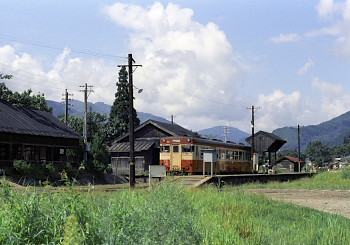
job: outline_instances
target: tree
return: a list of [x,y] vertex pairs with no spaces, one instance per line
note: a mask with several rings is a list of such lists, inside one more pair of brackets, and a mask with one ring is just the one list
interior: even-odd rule
[[[119,76],[118,81],[116,84],[117,88],[117,92],[115,94],[115,100],[111,108],[108,123],[108,133],[107,138],[108,142],[111,142],[117,138],[128,132],[129,126],[129,104],[128,81],[128,74],[125,66],[122,66],[119,72]],[[140,121],[137,117],[136,109],[133,109],[133,115],[134,128],[140,125]]]
[[[13,92],[9,89],[8,89],[5,83],[0,83],[0,99],[2,99],[8,102],[17,107],[32,109],[42,110],[43,111],[52,112],[52,108],[47,105],[46,100],[43,94],[31,95],[32,91],[33,90],[29,89],[21,93],[15,92]],[[4,75],[0,74],[0,78],[3,79],[10,79],[13,77],[10,75]]]
[[320,141],[318,140],[317,140],[309,143],[306,149],[305,153],[307,158],[309,158],[310,161],[314,162],[319,166],[326,162],[330,162],[332,159],[332,157],[330,153],[330,149]]
[[93,171],[94,172],[98,173],[102,173],[107,167],[110,162],[110,157],[106,149],[103,141],[104,139],[102,136],[97,133],[95,133],[92,137],[91,145],[89,155],[91,156],[89,159],[88,165],[88,169]]
[[350,143],[348,143],[344,144],[335,146],[331,149],[332,154],[332,158],[336,158],[349,156],[350,154]]
[[[106,116],[101,114],[97,112],[89,112],[87,116],[88,118],[88,133],[89,139],[87,140],[91,143],[89,152],[87,165],[85,166],[87,170],[97,173],[102,173],[107,167],[110,162],[110,158],[109,154],[106,149],[104,140],[106,136]],[[84,120],[78,116],[68,115],[68,126],[72,128],[76,132],[81,135],[83,134],[83,126]],[[59,119],[64,122],[64,115],[60,115]],[[84,146],[81,141],[81,147],[80,151],[83,152]]]

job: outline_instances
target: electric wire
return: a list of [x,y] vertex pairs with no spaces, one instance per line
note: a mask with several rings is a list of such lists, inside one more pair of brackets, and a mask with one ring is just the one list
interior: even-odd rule
[[[102,57],[110,59],[122,59],[124,60],[128,58],[126,57],[107,54],[97,53],[99,52],[88,51],[72,49],[68,48],[69,51],[75,53],[76,53],[93,56],[98,57]],[[32,42],[16,40],[16,39],[0,36],[0,39],[11,41],[24,44],[50,49],[63,51],[66,49],[64,48],[55,47],[48,45],[40,44]]]

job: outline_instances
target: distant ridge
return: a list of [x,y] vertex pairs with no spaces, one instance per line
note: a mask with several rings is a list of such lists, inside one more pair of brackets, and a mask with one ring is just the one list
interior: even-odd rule
[[[111,106],[102,102],[92,103],[88,102],[88,110],[92,109],[90,110],[109,116]],[[75,100],[69,102],[74,106],[70,106],[69,114],[72,115],[76,116],[83,117],[84,113],[84,103],[80,101]],[[66,113],[65,112],[65,106],[64,102],[57,102],[49,100],[47,100],[48,107],[49,106],[53,108],[53,115],[57,117],[58,115]],[[137,112],[138,118],[140,119],[140,123],[142,123],[150,119],[162,122],[169,123],[170,123],[170,121],[162,117],[156,116],[149,113]]]
[[[204,137],[214,139],[212,138],[218,139],[224,141],[224,133],[223,126],[216,126],[211,128],[205,129],[198,131],[199,134]],[[232,142],[238,143],[242,143],[246,144],[248,143],[244,140],[250,136],[249,134],[236,128],[232,127],[228,127],[229,129],[229,135],[228,140]]]
[[[350,137],[350,111],[335,118],[317,125],[304,126],[300,128],[301,133],[300,140],[301,146],[301,150],[304,151],[309,143],[316,140],[320,140],[322,143],[327,145],[331,147],[338,145],[343,144],[345,137]],[[298,142],[297,127],[285,127],[274,130],[272,133],[288,141],[283,147],[282,150],[296,150],[298,147]]]
[[[218,139],[224,141],[223,130],[223,126],[217,126],[212,128],[204,129],[198,132],[202,136],[208,138],[213,138]],[[245,132],[233,127],[229,127],[230,134],[229,135],[229,141],[237,143],[241,143],[248,144],[245,140],[250,135]],[[111,108],[111,106],[102,102],[95,103],[88,103],[88,109],[94,111],[108,116]],[[74,106],[70,106],[69,114],[81,117],[83,117],[84,113],[84,103],[80,101],[74,100],[69,102]],[[140,119],[140,123],[143,123],[150,119],[161,122],[168,123],[172,122],[162,117],[156,116],[152,114],[148,113],[141,112],[137,112],[138,118]],[[64,102],[58,102],[50,100],[46,100],[48,105],[53,108],[53,115],[57,117],[58,115],[63,114],[65,110],[65,106]]]

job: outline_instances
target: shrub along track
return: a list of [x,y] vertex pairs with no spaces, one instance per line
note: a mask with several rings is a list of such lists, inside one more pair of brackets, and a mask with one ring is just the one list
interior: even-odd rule
[[277,200],[287,202],[316,209],[322,211],[340,215],[350,219],[350,190],[317,190],[295,189],[247,189],[243,191],[248,194],[258,194],[266,196],[273,200]]

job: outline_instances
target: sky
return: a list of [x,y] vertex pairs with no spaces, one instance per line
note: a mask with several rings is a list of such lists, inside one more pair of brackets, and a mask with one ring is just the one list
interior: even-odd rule
[[350,105],[350,0],[283,0],[252,1],[240,0],[189,0],[159,1],[140,0],[128,1],[94,0],[33,0],[29,1],[13,0],[1,0],[0,5],[0,74],[13,74],[13,78],[5,83],[11,90],[21,92],[30,88],[34,94],[43,93],[48,100],[61,101],[66,88],[74,99],[84,101],[80,86],[86,83],[93,86],[93,91],[88,98],[91,103],[102,102],[112,105],[115,96],[119,65],[127,64],[127,54],[132,54],[136,64],[142,65],[133,72],[133,80],[135,87],[144,89],[142,93],[135,93],[134,107],[138,111],[149,113],[169,119],[174,115],[174,121],[182,126],[195,131],[215,126],[232,126],[247,132],[251,131],[251,107],[255,107],[255,130],[271,131],[280,127],[316,125],[349,111]]

